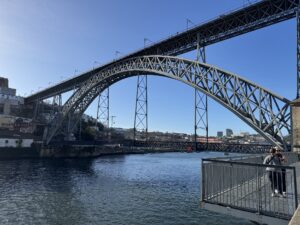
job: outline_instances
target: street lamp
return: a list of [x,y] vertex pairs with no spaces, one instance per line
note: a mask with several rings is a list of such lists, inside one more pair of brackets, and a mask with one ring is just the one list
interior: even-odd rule
[[123,54],[119,51],[115,51],[115,56],[117,60],[118,56],[119,55]]
[[74,78],[79,71],[78,70],[78,69],[75,69],[74,72]]
[[151,45],[151,43],[154,44],[154,42],[147,38],[144,38],[144,47],[145,49],[146,45],[148,41]]
[[191,26],[196,26],[196,24],[188,18],[187,18],[186,22],[187,20],[187,31],[189,28],[189,24],[193,25]]
[[95,65],[100,64],[98,61],[94,61],[93,64],[93,70],[95,67]]
[[116,116],[111,116],[111,129],[115,123],[114,118],[116,118]]

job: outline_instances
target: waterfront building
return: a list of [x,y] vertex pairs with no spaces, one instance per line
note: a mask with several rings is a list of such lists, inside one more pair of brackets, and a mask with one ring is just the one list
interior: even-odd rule
[[226,137],[230,137],[234,134],[233,133],[232,129],[227,128],[226,131]]
[[223,137],[223,131],[218,131],[217,134],[218,139],[219,138]]
[[32,145],[34,140],[31,138],[0,138],[0,148],[13,148],[20,147],[18,148],[31,147]]
[[249,136],[251,134],[248,132],[240,132],[240,136],[245,137]]

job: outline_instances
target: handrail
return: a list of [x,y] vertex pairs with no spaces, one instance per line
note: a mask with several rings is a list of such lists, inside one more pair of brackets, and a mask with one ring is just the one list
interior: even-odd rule
[[270,165],[255,163],[238,162],[236,161],[227,161],[211,159],[202,159],[202,161],[215,162],[219,163],[232,164],[241,165],[250,166],[267,167],[283,169],[285,168],[288,169],[293,169],[296,167],[292,166],[275,165]]

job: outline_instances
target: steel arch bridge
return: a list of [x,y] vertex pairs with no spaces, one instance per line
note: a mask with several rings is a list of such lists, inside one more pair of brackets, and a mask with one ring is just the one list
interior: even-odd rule
[[117,62],[97,72],[81,85],[77,90],[67,101],[63,106],[61,112],[56,115],[44,133],[44,139],[47,145],[68,120],[72,120],[69,131],[73,131],[80,117],[96,97],[106,88],[114,83],[126,78],[137,75],[148,74],[162,76],[178,80],[191,86],[199,90],[213,99],[232,112],[273,144],[286,150],[287,146],[284,136],[291,134],[291,122],[290,101],[271,92],[239,76],[210,65],[176,57],[168,56],[152,55],[132,58]]

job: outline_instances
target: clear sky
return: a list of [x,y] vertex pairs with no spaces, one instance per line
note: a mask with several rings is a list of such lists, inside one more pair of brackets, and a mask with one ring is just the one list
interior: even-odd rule
[[[241,6],[250,1],[240,0],[140,0],[63,0],[1,0],[0,7],[0,75],[9,78],[11,87],[17,88],[18,95],[26,95],[55,83],[91,68],[98,63],[104,63],[114,59],[116,50],[125,54],[143,47],[145,38],[155,41],[185,29],[187,17],[196,24],[218,16]],[[296,94],[296,21],[295,19],[206,47],[207,63],[214,65],[244,77],[276,93],[289,99],[294,99]],[[150,76],[148,81],[149,97],[149,131],[157,130],[161,131],[193,133],[194,119],[194,90],[190,87],[179,82],[165,78]],[[118,82],[110,88],[111,115],[115,116],[115,127],[133,128],[134,110],[137,77]],[[217,131],[232,128],[235,134],[241,131],[255,132],[226,109],[209,99],[209,135],[216,135]],[[87,112],[94,116],[96,103],[92,103]],[[191,59],[196,59],[196,52],[191,52],[182,56]]]

